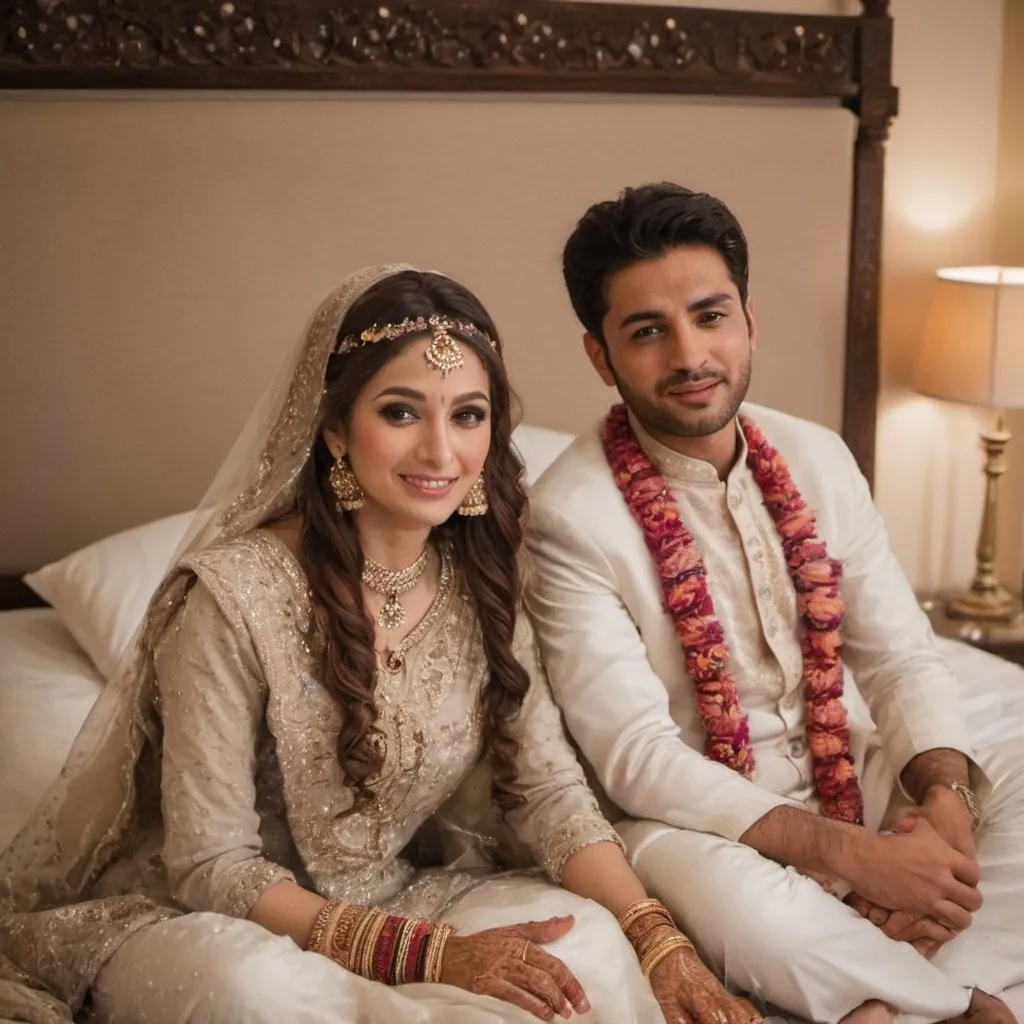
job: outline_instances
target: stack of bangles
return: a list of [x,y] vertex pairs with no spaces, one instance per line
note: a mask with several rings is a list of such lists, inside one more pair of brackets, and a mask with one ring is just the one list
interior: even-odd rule
[[454,930],[451,926],[391,915],[378,909],[361,907],[338,900],[329,900],[318,913],[310,933],[307,949],[325,956],[352,972],[368,979],[392,985],[414,982],[439,982],[445,947]]
[[670,954],[676,950],[686,948],[693,950],[694,946],[677,928],[670,914],[663,904],[654,899],[646,899],[630,905],[618,916],[618,923],[637,954],[643,974],[647,977]]

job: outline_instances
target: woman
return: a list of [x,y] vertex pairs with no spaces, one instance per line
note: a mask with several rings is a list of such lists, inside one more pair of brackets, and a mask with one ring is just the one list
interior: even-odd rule
[[[112,682],[87,722],[64,771],[36,815],[0,860],[1,951],[0,1018],[63,1021],[62,1002],[99,1024],[127,1021],[522,1021],[585,1013],[608,1024],[659,1019],[739,1024],[754,1018],[750,1006],[727,996],[660,905],[645,898],[563,737],[519,602],[518,552],[525,499],[511,442],[510,395],[494,324],[472,294],[445,277],[391,265],[362,271],[345,281],[314,314],[284,387],[272,391],[218,477],[186,553],[155,595],[133,659]],[[485,867],[520,855],[508,829],[489,820],[483,785],[535,860],[569,891],[600,903],[620,920],[528,873],[496,875]]]

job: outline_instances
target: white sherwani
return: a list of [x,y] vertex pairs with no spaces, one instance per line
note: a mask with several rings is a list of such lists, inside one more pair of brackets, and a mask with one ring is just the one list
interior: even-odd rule
[[[795,597],[776,530],[742,452],[724,482],[710,465],[672,452],[634,423],[639,441],[665,477],[706,564],[711,595],[731,650],[730,667],[749,721],[757,768],[752,782],[703,756],[705,736],[679,642],[663,606],[661,585],[643,539],[610,473],[597,426],[576,440],[534,487],[528,541],[533,558],[527,596],[553,688],[575,740],[623,820],[620,827],[642,879],[665,899],[708,954],[735,981],[793,1012],[815,1020],[836,1020],[867,998],[885,998],[898,1009],[930,1020],[954,1016],[967,1005],[966,984],[997,990],[1024,978],[1024,929],[989,909],[994,892],[985,893],[986,875],[1004,907],[1013,892],[1014,918],[1024,917],[1024,857],[1006,874],[1005,864],[986,872],[986,834],[978,833],[986,905],[971,928],[928,962],[906,944],[896,944],[806,878],[766,860],[736,841],[748,827],[780,803],[817,809],[806,737],[799,622]],[[745,409],[783,456],[832,556],[845,562],[842,591],[847,609],[843,630],[851,745],[864,791],[867,825],[876,829],[909,806],[895,781],[914,755],[939,747],[958,749],[986,770],[976,774],[990,823],[998,816],[1013,821],[1014,843],[1024,848],[1024,748],[976,754],[958,709],[958,683],[934,648],[929,625],[891,551],[865,481],[841,438],[824,427],[752,405]]]

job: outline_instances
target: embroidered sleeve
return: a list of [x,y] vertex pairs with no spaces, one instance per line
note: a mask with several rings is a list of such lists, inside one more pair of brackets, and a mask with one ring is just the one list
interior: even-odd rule
[[531,686],[516,724],[515,735],[520,747],[517,759],[517,788],[526,802],[508,814],[508,821],[522,841],[526,842],[536,859],[553,880],[559,881],[564,864],[578,851],[594,843],[611,842],[624,849],[617,833],[601,812],[573,750],[566,737],[560,713],[554,704],[527,616],[521,610],[517,627],[516,654],[531,677]]
[[186,907],[245,918],[267,887],[283,879],[295,879],[290,871],[263,857],[255,790],[256,753],[266,695],[252,647],[233,628],[204,584],[197,582],[155,657],[163,726],[162,803],[165,826],[164,854],[174,898]]

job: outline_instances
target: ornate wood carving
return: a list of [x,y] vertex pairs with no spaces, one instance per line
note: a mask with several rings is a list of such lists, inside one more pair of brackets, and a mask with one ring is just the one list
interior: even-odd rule
[[844,394],[843,432],[868,480],[872,480],[879,375],[878,320],[884,144],[898,95],[891,82],[892,28],[888,0],[862,0],[863,13],[855,18],[565,0],[400,0],[40,0],[0,0],[0,88],[310,89],[371,90],[614,92],[827,98],[847,106],[860,120],[855,148]]
[[433,5],[393,0],[147,0],[16,0],[0,5],[0,86],[22,88],[79,87],[500,90],[590,90],[848,97],[856,93],[853,65],[857,19],[548,0],[441,0]]

